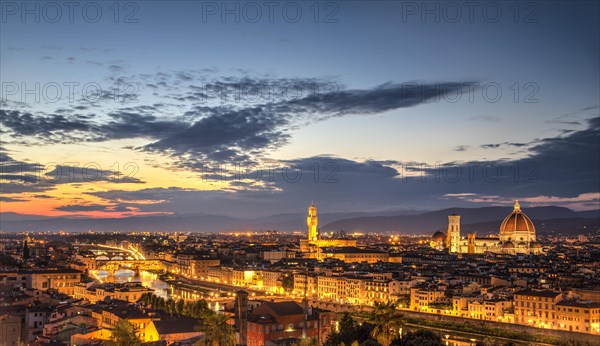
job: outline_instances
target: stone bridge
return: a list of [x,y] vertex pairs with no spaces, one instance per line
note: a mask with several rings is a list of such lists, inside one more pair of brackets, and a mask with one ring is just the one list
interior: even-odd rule
[[113,275],[117,270],[127,269],[132,270],[138,273],[145,270],[164,270],[164,266],[160,260],[96,260],[97,270],[103,270],[108,272]]

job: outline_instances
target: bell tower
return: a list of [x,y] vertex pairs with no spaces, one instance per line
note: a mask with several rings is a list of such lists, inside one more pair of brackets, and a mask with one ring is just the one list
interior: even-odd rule
[[448,216],[448,225],[446,245],[448,249],[448,251],[452,253],[456,253],[460,251],[459,247],[460,237],[460,215],[453,214]]
[[318,239],[318,233],[317,228],[318,224],[317,209],[313,202],[308,209],[307,223],[308,231],[308,239],[309,243],[313,243],[317,241]]

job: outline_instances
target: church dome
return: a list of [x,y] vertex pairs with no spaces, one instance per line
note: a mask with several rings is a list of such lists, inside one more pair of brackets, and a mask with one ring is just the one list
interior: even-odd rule
[[518,201],[516,201],[513,212],[505,218],[501,225],[500,230],[500,235],[508,235],[517,232],[528,232],[535,235],[535,229],[533,223],[521,210]]
[[446,236],[443,232],[439,231],[438,231],[434,233],[431,239],[433,241],[444,241],[446,237]]

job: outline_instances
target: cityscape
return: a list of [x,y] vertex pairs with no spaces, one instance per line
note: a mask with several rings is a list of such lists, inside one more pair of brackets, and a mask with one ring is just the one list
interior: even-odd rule
[[600,3],[596,1],[219,1],[18,1],[0,0],[0,346],[600,346]]
[[2,265],[0,283],[4,289],[2,329],[8,340],[44,343],[96,344],[110,339],[110,332],[125,320],[136,327],[140,342],[186,343],[207,336],[196,320],[203,308],[211,314],[221,314],[235,341],[220,339],[214,344],[263,345],[293,345],[307,339],[316,344],[332,345],[345,335],[349,317],[367,325],[389,305],[393,306],[390,329],[380,343],[387,344],[405,330],[418,330],[422,327],[445,331],[442,340],[449,345],[498,344],[498,340],[509,340],[513,344],[553,344],[565,338],[579,344],[595,344],[600,336],[600,279],[597,275],[600,241],[597,229],[589,235],[538,237],[534,224],[517,202],[499,226],[499,235],[476,238],[474,233],[460,234],[460,216],[454,212],[448,216],[447,230],[424,236],[338,232],[330,235],[319,232],[317,206],[312,202],[307,211],[306,232],[292,233],[273,231],[217,234],[148,232],[18,233],[6,234],[2,239]]

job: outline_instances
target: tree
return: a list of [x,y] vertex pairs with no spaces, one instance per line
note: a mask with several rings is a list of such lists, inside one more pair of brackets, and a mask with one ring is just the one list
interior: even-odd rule
[[489,337],[485,337],[482,341],[478,341],[476,344],[476,346],[502,346],[503,344],[499,341],[492,339],[494,338]]
[[114,328],[110,329],[111,333],[111,338],[104,343],[105,346],[140,346],[142,343],[138,336],[139,329],[132,324],[128,321],[123,319],[118,321]]
[[177,301],[176,306],[176,313],[180,315],[183,314],[184,310],[185,303],[183,299],[181,299]]
[[201,345],[224,346],[235,346],[236,342],[235,333],[233,327],[228,323],[230,316],[213,312],[211,311],[210,313],[206,313],[203,319],[202,318],[197,329],[205,334],[203,339],[199,340],[198,344]]
[[305,338],[307,339],[303,339],[298,342],[293,345],[295,346],[317,346],[318,344],[317,339],[315,338]]
[[165,302],[165,306],[164,309],[167,313],[171,315],[171,316],[176,313],[176,304],[174,300],[172,299],[170,299]]
[[292,291],[294,287],[294,280],[293,275],[286,274],[285,276],[284,274],[281,280],[282,284],[282,288],[287,292]]
[[212,312],[208,306],[208,303],[204,300],[198,300],[193,304],[191,317],[200,318]]
[[407,333],[402,339],[394,343],[394,345],[403,346],[444,346],[444,344],[441,337],[431,331],[423,329],[419,329],[418,331],[412,332]]
[[370,335],[373,329],[373,325],[369,323],[365,323],[359,324],[353,319],[349,313],[344,313],[339,323],[339,331],[332,332],[324,343],[325,346],[336,346],[343,345],[348,346],[356,344],[360,345],[370,339]]
[[401,329],[404,324],[404,316],[396,310],[396,303],[389,301],[385,303],[381,302],[375,302],[373,310],[368,320],[375,326],[371,334],[373,338],[383,346],[389,346],[393,340],[397,339],[400,335]]

